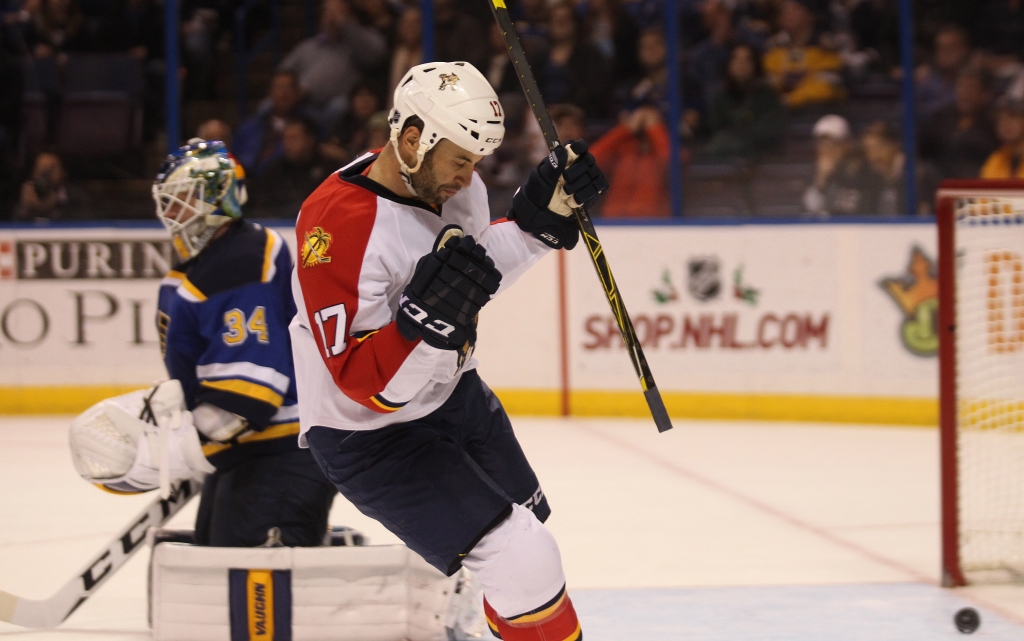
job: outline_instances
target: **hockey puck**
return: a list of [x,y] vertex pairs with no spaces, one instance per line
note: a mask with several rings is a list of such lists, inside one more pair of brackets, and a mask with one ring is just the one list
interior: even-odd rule
[[967,607],[959,610],[954,617],[954,622],[958,631],[965,634],[969,634],[973,633],[979,628],[981,621],[979,613],[973,608]]

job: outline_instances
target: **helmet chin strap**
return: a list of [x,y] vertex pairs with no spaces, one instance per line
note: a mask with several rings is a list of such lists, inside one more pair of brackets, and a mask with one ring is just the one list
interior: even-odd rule
[[390,138],[391,142],[400,166],[400,174],[405,185],[410,194],[418,199],[420,196],[416,191],[412,183],[412,175],[422,167],[424,157],[427,152],[426,145],[421,142],[417,151],[417,156],[416,165],[410,168],[405,162],[399,150],[398,138],[399,134],[398,130],[392,130]]

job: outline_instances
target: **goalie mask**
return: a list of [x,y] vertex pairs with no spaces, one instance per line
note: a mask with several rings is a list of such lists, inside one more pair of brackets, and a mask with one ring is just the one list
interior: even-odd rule
[[156,206],[156,215],[171,233],[175,250],[182,260],[189,260],[203,250],[222,226],[242,217],[242,206],[247,200],[244,169],[230,156],[223,142],[192,139],[189,143],[167,157],[155,180],[152,191]]
[[476,68],[465,62],[432,62],[415,66],[408,72],[395,90],[394,107],[390,112],[391,142],[397,154],[399,136],[406,121],[410,116],[417,116],[424,121],[415,165],[410,168],[398,154],[402,177],[411,194],[417,195],[412,185],[411,175],[420,169],[425,155],[442,139],[448,139],[466,151],[485,156],[493,153],[504,137],[504,114],[496,93],[487,80]]

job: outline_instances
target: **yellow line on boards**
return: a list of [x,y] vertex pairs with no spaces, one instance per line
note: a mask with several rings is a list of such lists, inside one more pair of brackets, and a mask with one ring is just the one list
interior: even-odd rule
[[34,386],[0,387],[0,414],[20,415],[25,414],[78,414],[101,400],[140,389],[150,387],[146,383],[131,385],[61,386]]
[[[938,422],[938,403],[936,399],[918,398],[726,393],[685,393],[660,390],[670,416],[677,418],[860,423],[936,426]],[[0,414],[75,414],[104,399],[147,387],[146,384],[128,385],[0,387]],[[570,393],[571,413],[575,416],[602,417],[648,417],[649,410],[641,392],[593,390],[577,390]],[[558,416],[561,412],[561,395],[558,389],[498,389],[496,393],[510,414],[544,416]]]
[[[821,422],[938,426],[938,403],[937,399],[917,398],[767,394],[714,393],[685,393],[660,390],[670,416],[677,418]],[[570,393],[571,414],[575,416],[604,417],[649,417],[650,411],[641,392],[577,390]],[[560,415],[561,397],[558,390],[498,389],[496,393],[510,414],[546,416]]]

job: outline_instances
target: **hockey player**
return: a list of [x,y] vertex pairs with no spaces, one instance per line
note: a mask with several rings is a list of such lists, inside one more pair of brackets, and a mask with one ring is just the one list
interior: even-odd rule
[[550,513],[549,503],[521,449],[503,407],[476,372],[473,352],[478,311],[551,249],[573,249],[579,238],[570,207],[594,200],[608,185],[582,141],[559,147],[535,169],[514,199],[509,218],[490,225],[486,190],[473,166],[500,145],[504,134],[502,106],[485,78],[467,62],[421,64],[408,72],[394,93],[390,144],[355,161],[325,181],[304,203],[295,229],[301,253],[292,281],[298,312],[290,327],[295,354],[303,444],[307,444],[333,484],[364,513],[378,520],[435,567],[450,575],[464,565],[476,574],[485,594],[485,610],[492,631],[507,641],[572,641],[583,637],[567,592],[558,547],[543,522]]
[[[280,234],[241,218],[246,196],[243,171],[220,142],[195,139],[167,158],[152,188],[158,217],[169,230],[181,264],[167,274],[160,284],[157,321],[161,348],[170,381],[149,392],[139,392],[105,401],[78,418],[72,426],[72,447],[79,472],[102,487],[123,493],[154,489],[159,472],[177,479],[207,472],[196,523],[196,542],[201,545],[240,547],[265,545],[310,546],[322,545],[335,489],[324,477],[310,453],[297,447],[298,413],[290,339],[287,327],[295,312],[291,289],[291,256]],[[140,404],[155,427],[138,421]]]

